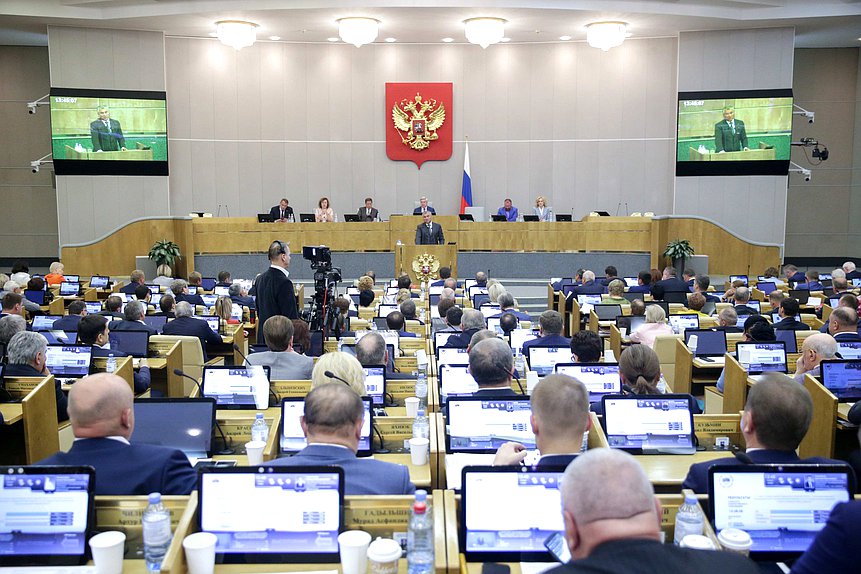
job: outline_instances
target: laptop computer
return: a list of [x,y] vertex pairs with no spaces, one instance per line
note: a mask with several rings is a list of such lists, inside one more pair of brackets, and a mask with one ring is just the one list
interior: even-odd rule
[[[722,358],[727,351],[726,334],[723,330],[701,329],[689,329],[684,332],[684,337],[685,343],[691,350],[695,349],[693,356],[713,361],[717,358]],[[691,340],[696,337],[695,341]]]
[[729,279],[730,284],[731,284],[736,281],[743,281],[744,285],[747,286],[748,284],[748,276],[746,275],[731,275],[730,274]]
[[5,566],[73,566],[86,564],[90,558],[88,539],[95,531],[95,470],[88,466],[0,466],[0,530],[2,537],[0,548],[0,562]]
[[[784,319],[784,317],[780,317],[779,312],[773,312],[771,316],[772,318],[772,323],[775,325]],[[796,314],[798,315],[795,315],[795,320],[799,322],[803,322],[800,314]]]
[[459,220],[460,221],[474,221],[474,218],[472,214],[468,214],[464,213],[465,214],[458,214]]
[[[554,562],[553,558],[544,545],[544,541],[553,534],[565,532],[561,510],[561,496],[559,488],[564,468],[494,466],[465,466],[461,472],[462,492],[461,509],[462,513],[458,529],[461,548],[467,562]],[[513,501],[522,512],[505,512],[501,501]]]
[[826,465],[801,464],[795,465],[714,465],[709,470],[709,518],[716,532],[730,527],[745,530],[753,540],[749,556],[756,561],[774,562],[797,558],[807,549],[825,525],[831,511],[836,504],[851,500],[850,466],[844,465]]
[[622,389],[618,363],[556,363],[554,372],[572,377],[584,384],[589,394],[589,403],[599,402],[604,395],[621,393]]
[[509,332],[508,336],[510,345],[514,354],[521,350],[525,342],[539,338],[538,331],[530,329],[524,329],[518,328]]
[[364,382],[367,394],[372,400],[374,406],[384,406],[386,402],[386,365],[371,365],[369,366],[363,366]]
[[212,277],[205,277],[201,279],[201,286],[204,291],[212,291],[215,286],[217,282],[216,278]]
[[442,331],[434,334],[434,347],[438,355],[438,353],[440,348],[447,344],[449,337],[459,335],[462,331]]
[[[297,453],[307,446],[307,442],[299,420],[304,414],[305,397],[284,397],[282,401],[282,425],[280,441],[280,450],[281,454],[289,455]],[[358,447],[357,456],[362,457],[372,456],[373,450],[373,413],[371,397],[362,397],[364,408],[364,417]]]
[[437,365],[445,365],[449,364],[454,365],[465,365],[469,363],[467,348],[457,348],[454,347],[450,348],[442,348],[438,349]]
[[221,321],[220,317],[216,315],[194,315],[192,318],[199,320],[205,321],[209,327],[214,333],[218,334],[219,332]]
[[573,218],[571,214],[556,214],[555,217],[555,221],[558,222],[571,222]]
[[494,222],[503,222],[507,221],[507,219],[505,215],[493,214],[491,216],[491,220]]
[[835,360],[825,360],[820,362],[822,384],[841,402],[855,402],[861,399],[861,361],[850,359]]
[[585,305],[597,305],[601,304],[602,298],[602,294],[577,294],[576,297],[579,305],[582,307]]
[[45,305],[45,290],[33,290],[27,289],[23,291],[23,296],[29,301],[35,304],[40,305]]
[[80,290],[80,283],[76,283],[65,281],[61,283],[59,291],[59,295],[64,297],[69,296],[77,296]]
[[767,295],[777,289],[776,283],[769,281],[762,281],[756,283],[756,288],[762,292]]
[[218,298],[218,295],[212,294],[204,294],[200,296],[204,303],[204,304],[208,309],[214,306]]
[[144,323],[153,328],[160,333],[162,332],[165,325],[167,323],[168,317],[160,315],[148,315],[144,317]]
[[672,303],[681,304],[686,306],[688,302],[688,292],[665,292],[663,298],[662,302],[668,304]]
[[63,345],[53,344],[47,346],[46,357],[46,366],[55,377],[65,382],[73,382],[90,374],[92,367],[92,346],[88,345],[62,344]]
[[495,398],[471,396],[467,397],[449,397],[446,403],[447,418],[446,453],[479,453],[492,454],[504,443],[512,441],[522,444],[529,449],[536,449],[535,437],[532,431],[530,419],[532,412],[529,397],[501,397]]
[[609,447],[625,450],[634,454],[692,454],[696,451],[693,430],[692,397],[688,395],[667,395],[617,395],[601,397],[604,410],[603,424],[607,438]]
[[739,341],[736,346],[736,356],[740,364],[747,370],[748,374],[761,374],[765,372],[776,372],[787,373],[787,361],[785,343],[781,341],[760,342],[746,341]]
[[599,321],[614,321],[616,317],[622,315],[622,310],[621,305],[615,304],[595,304],[593,309],[598,317]]
[[208,366],[203,368],[203,377],[202,381],[203,396],[214,398],[218,409],[252,409],[257,410],[257,404],[268,405],[268,400],[270,389],[270,368],[266,366],[237,367],[233,366]]
[[683,333],[688,329],[699,329],[699,316],[696,314],[672,314],[668,316],[668,321],[674,333],[679,334]]
[[64,277],[66,281],[73,283],[80,283],[80,275],[65,274]]
[[33,317],[32,330],[37,332],[44,331],[53,330],[53,323],[63,316],[51,315],[38,315]]
[[88,285],[92,288],[106,288],[110,285],[110,280],[108,276],[104,276],[92,275]]
[[539,221],[539,217],[538,215],[530,214],[526,214],[524,215],[523,216],[523,221],[526,222],[537,222]]
[[198,286],[189,285],[188,287],[187,285],[188,292],[190,295],[194,295],[198,294]]
[[300,222],[307,223],[312,223],[316,221],[315,217],[313,213],[301,213],[300,216]]
[[798,351],[796,332],[792,330],[778,330],[774,331],[777,341],[782,341],[785,345],[786,353],[789,354],[797,353]]
[[440,386],[440,393],[443,398],[457,396],[469,396],[478,390],[478,386],[471,374],[469,373],[467,364],[440,364],[438,368],[438,378]]
[[362,219],[359,215],[355,214],[345,214],[344,217],[344,221],[347,222],[360,222],[363,220]]
[[624,330],[623,336],[629,335],[634,332],[645,323],[645,317],[641,315],[636,316],[619,316],[615,318],[616,326],[620,331],[620,332]]
[[664,311],[666,316],[670,315],[669,301],[644,301],[645,306],[653,305],[657,305],[661,306]]
[[198,459],[207,458],[212,454],[212,433],[215,421],[216,403],[213,398],[189,398],[156,398],[134,399],[135,429],[129,441],[133,444],[145,444],[170,447],[182,451],[193,465]]
[[760,313],[761,309],[761,305],[760,301],[754,300],[749,300],[745,305],[750,308],[754,310],[757,314]]
[[701,313],[708,315],[714,315],[716,311],[716,301],[706,301],[701,310]]
[[287,563],[335,563],[339,562],[338,535],[344,528],[344,470],[334,466],[276,467],[263,465],[258,467],[208,467],[201,469],[198,480],[198,529],[217,535],[216,562],[220,564]]
[[488,293],[484,292],[479,292],[471,295],[471,300],[474,308],[478,309],[484,304],[490,302],[490,297]]
[[219,286],[214,286],[213,290],[213,294],[217,297],[225,296],[229,297],[229,287],[221,285]]
[[258,223],[272,223],[274,222],[274,218],[272,217],[270,213],[258,213],[257,215],[257,219]]
[[807,303],[810,296],[810,291],[808,290],[791,289],[789,292],[789,297],[797,300],[800,305],[804,305]]
[[380,304],[378,308],[377,317],[381,317],[384,318],[388,316],[391,312],[399,311],[399,305],[393,304],[395,305],[387,304]]
[[136,358],[143,358],[148,356],[149,332],[144,330],[136,331],[115,331],[113,330],[109,332],[109,342],[111,349],[115,349]]
[[85,302],[86,309],[88,314],[98,314],[102,309],[102,304],[99,302]]
[[388,328],[387,317],[373,317],[372,321],[377,330],[387,330]]
[[[146,284],[146,286],[149,290],[151,294],[160,294],[161,292],[161,286],[158,284]],[[191,295],[191,285],[189,288],[189,292]]]
[[501,313],[501,309],[498,304],[490,303],[489,301],[480,304],[479,310],[486,319],[490,317]]
[[861,341],[842,341],[838,343],[838,352],[843,359],[852,359],[856,360],[861,359]]
[[529,346],[527,360],[531,371],[537,372],[540,378],[553,372],[555,364],[560,363],[570,362],[571,354],[570,346],[553,346],[549,347],[535,346]]

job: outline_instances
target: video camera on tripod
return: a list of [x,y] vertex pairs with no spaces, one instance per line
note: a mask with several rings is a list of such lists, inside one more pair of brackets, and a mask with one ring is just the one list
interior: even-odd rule
[[311,330],[323,330],[325,336],[329,335],[325,331],[334,330],[336,336],[340,336],[340,330],[338,322],[338,309],[333,304],[335,299],[338,295],[337,290],[337,285],[342,279],[341,269],[332,266],[330,247],[324,246],[303,246],[303,258],[309,261],[314,273],[314,293],[307,319]]

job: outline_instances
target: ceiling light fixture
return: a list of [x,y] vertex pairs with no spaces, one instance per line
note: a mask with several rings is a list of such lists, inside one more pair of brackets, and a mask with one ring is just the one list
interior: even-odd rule
[[326,39],[328,42],[332,42],[332,43],[340,41],[340,38],[336,37],[330,37]]
[[559,40],[564,41],[568,41],[572,39],[572,36],[568,35],[564,35],[559,37]]
[[258,25],[251,22],[235,20],[226,20],[216,22],[216,30],[218,39],[224,44],[232,47],[237,50],[253,45],[256,40],[256,31]]
[[597,22],[587,25],[587,41],[590,46],[606,51],[614,47],[620,46],[626,38],[627,24],[623,22],[611,21],[606,22]]
[[337,20],[339,27],[339,36],[344,42],[352,44],[357,47],[371,43],[377,38],[380,21],[372,18],[362,17],[348,17]]
[[466,38],[471,43],[480,45],[483,48],[487,48],[489,45],[498,43],[505,35],[504,27],[507,22],[505,19],[492,17],[479,17],[477,18],[471,18],[464,21]]
[[396,38],[392,37],[389,37],[385,39],[385,42],[389,43],[393,43],[397,41]]
[[271,36],[270,35],[269,40],[273,41],[277,41],[281,39],[281,37],[279,36]]
[[511,38],[507,37],[502,37],[500,41],[502,43],[506,43],[511,41]]
[[450,37],[446,37],[441,39],[441,41],[445,43],[450,43],[454,41],[454,39]]

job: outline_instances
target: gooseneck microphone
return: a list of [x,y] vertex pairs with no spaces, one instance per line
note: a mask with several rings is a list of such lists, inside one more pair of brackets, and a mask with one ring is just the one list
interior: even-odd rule
[[[229,446],[228,441],[216,417],[215,423],[215,427],[218,431],[222,440],[223,449],[216,453],[220,455],[230,455],[235,454],[235,450]],[[198,380],[182,371],[181,369],[175,368],[172,372],[178,376],[187,378],[193,381],[198,389],[200,398],[204,397],[203,389]]]
[[326,370],[325,372],[324,370],[324,375],[328,378],[335,379],[347,385],[347,386],[352,388],[352,384],[328,370]]

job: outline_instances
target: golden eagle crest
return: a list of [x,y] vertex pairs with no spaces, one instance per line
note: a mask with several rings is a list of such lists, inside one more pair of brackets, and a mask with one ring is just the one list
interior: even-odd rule
[[436,257],[427,253],[424,253],[415,257],[412,262],[412,269],[421,283],[438,278],[438,272],[440,268],[440,262]]
[[439,138],[436,132],[443,124],[445,120],[445,108],[443,103],[433,99],[424,101],[421,95],[417,93],[413,101],[406,99],[401,100],[400,104],[394,104],[392,111],[392,118],[395,127],[401,137],[402,143],[417,151],[426,149],[430,146],[430,142]]

